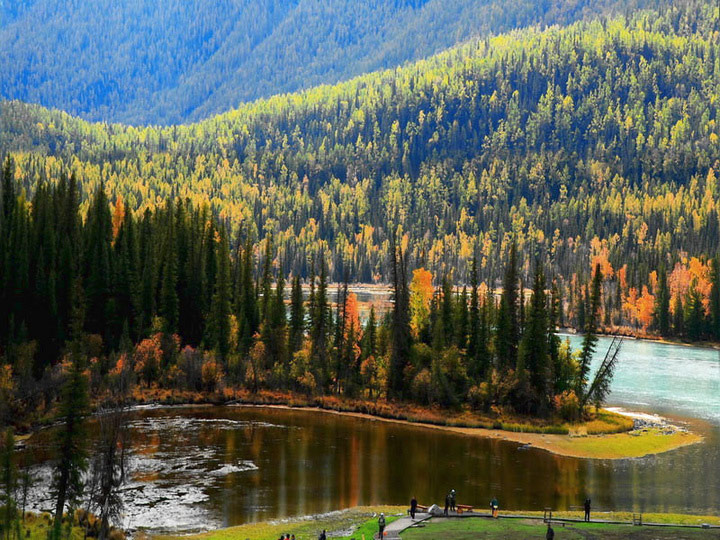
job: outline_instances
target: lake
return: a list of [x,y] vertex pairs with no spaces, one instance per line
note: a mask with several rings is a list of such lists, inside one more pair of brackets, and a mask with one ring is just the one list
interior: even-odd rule
[[[359,505],[406,504],[414,494],[422,504],[442,501],[449,488],[457,489],[459,502],[485,507],[494,495],[505,509],[569,509],[590,496],[596,509],[705,513],[720,512],[720,368],[716,351],[629,340],[624,345],[610,403],[641,410],[704,419],[700,428],[707,438],[703,443],[658,456],[618,461],[566,458],[535,449],[520,450],[517,443],[473,437],[426,428],[309,411],[227,406],[212,407],[142,408],[132,413],[132,481],[125,487],[126,528],[185,532],[278,518],[316,514]],[[43,464],[34,469],[41,482],[33,492],[33,508],[51,508],[47,493],[49,469]],[[44,461],[48,430],[38,432],[28,443],[38,461]],[[597,355],[601,355],[610,340],[601,338]]]

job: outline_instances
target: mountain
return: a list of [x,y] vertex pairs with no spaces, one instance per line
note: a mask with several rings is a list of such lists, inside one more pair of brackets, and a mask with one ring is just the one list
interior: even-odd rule
[[358,281],[388,279],[387,256],[391,239],[398,233],[407,234],[408,259],[441,275],[451,272],[465,280],[473,255],[477,255],[482,279],[496,279],[511,240],[530,259],[543,260],[568,289],[600,259],[607,262],[628,287],[653,286],[652,272],[663,266],[670,270],[696,257],[705,262],[720,249],[718,166],[719,162],[720,64],[716,47],[717,25],[712,3],[695,1],[665,9],[572,24],[565,28],[527,29],[489,39],[477,40],[415,64],[363,76],[341,84],[262,100],[201,123],[167,128],[138,128],[85,122],[68,115],[13,101],[0,107],[0,153],[12,152],[29,195],[38,183],[73,171],[81,182],[85,209],[90,195],[102,185],[114,199],[121,197],[126,207],[142,212],[176,195],[207,205],[235,230],[240,226],[258,242],[271,233],[286,271],[307,275],[309,263],[322,249],[328,256],[333,277],[340,278],[348,266]]
[[499,0],[218,0],[211,5],[201,0],[11,0],[0,1],[0,96],[57,108],[86,119],[140,124],[151,123],[167,124],[199,120],[255,99],[348,79],[361,74],[423,58],[468,39],[532,25],[566,24],[603,13],[628,12],[636,8],[666,4],[665,0],[520,0],[511,3]]

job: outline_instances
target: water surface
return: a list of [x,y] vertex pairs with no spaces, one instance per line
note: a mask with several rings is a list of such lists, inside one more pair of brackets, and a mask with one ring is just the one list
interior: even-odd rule
[[[570,509],[590,495],[596,509],[717,514],[720,510],[720,406],[718,357],[716,351],[629,340],[624,346],[610,402],[631,408],[705,419],[703,443],[657,456],[619,461],[566,458],[535,449],[521,450],[516,443],[480,438],[433,429],[308,411],[237,407],[203,407],[140,409],[132,413],[132,480],[125,490],[126,508],[125,527],[157,530],[192,531],[270,519],[316,514],[359,505],[406,504],[414,494],[422,504],[442,501],[448,489],[457,489],[459,501],[483,507],[496,495],[504,509]],[[52,508],[47,492],[49,468],[41,464],[35,472],[45,479],[33,493],[34,508]],[[40,464],[46,460],[47,431],[41,431],[29,441],[29,447]],[[600,340],[599,355],[609,345],[609,339]]]

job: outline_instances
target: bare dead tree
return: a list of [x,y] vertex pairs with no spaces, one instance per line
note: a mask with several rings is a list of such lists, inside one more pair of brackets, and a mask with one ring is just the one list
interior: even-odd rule
[[97,533],[100,540],[106,540],[109,536],[111,524],[119,524],[124,506],[120,489],[127,477],[127,459],[129,440],[128,432],[129,410],[124,404],[119,404],[100,411],[98,418],[99,426],[99,437],[91,464],[91,472],[89,482],[90,499],[89,510],[98,516],[99,522]]

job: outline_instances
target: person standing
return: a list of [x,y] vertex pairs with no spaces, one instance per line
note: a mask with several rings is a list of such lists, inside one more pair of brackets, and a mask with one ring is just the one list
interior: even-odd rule
[[456,511],[456,493],[454,489],[452,489],[450,493],[450,510],[454,512]]
[[318,539],[319,540],[327,540],[326,530],[323,530]]
[[584,504],[584,508],[585,516],[584,518],[585,522],[589,522],[590,520],[591,503],[591,499],[590,498],[586,498]]
[[417,504],[418,504],[415,496],[413,496],[410,503],[410,511],[411,519],[415,520],[415,515],[417,508]]
[[496,497],[493,497],[490,504],[491,508],[492,517],[496,518],[498,517],[498,513],[499,503]]
[[386,522],[385,520],[384,513],[381,513],[379,518],[378,520],[379,534],[379,538],[382,540],[384,536],[384,531]]
[[445,516],[448,516],[448,512],[450,504],[450,494],[447,494],[445,498],[445,502],[444,513]]
[[546,535],[546,540],[554,540],[555,534],[550,522],[548,522],[548,525]]

